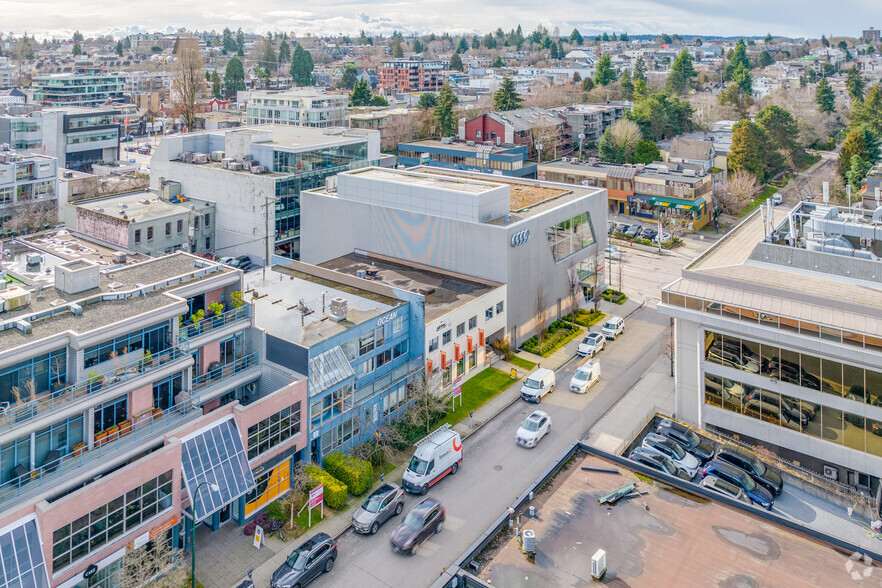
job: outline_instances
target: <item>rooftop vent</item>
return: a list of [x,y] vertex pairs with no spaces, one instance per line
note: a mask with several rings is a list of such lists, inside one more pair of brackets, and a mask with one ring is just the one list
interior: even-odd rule
[[329,305],[330,319],[336,322],[339,322],[345,320],[347,315],[348,306],[347,299],[340,297],[336,297],[331,300]]
[[85,260],[75,260],[55,265],[55,286],[58,291],[68,294],[75,294],[98,287],[99,283],[99,265],[93,262]]

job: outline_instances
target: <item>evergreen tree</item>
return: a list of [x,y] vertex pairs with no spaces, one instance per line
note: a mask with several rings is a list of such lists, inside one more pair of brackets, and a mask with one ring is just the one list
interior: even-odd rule
[[267,72],[271,72],[275,70],[277,66],[278,55],[274,47],[271,37],[267,37],[263,43],[260,59],[260,64],[264,67]]
[[445,83],[441,88],[438,99],[438,104],[434,110],[435,117],[438,124],[441,137],[448,137],[453,136],[456,131],[457,123],[455,109],[458,99],[451,89],[449,83]]
[[493,61],[492,66],[494,68],[501,68],[506,66],[500,56],[496,56]]
[[742,94],[748,96],[752,96],[752,76],[749,69],[742,64],[739,64],[732,77],[732,82],[736,84]]
[[358,78],[357,69],[354,63],[348,62],[344,67],[344,71],[341,80],[341,87],[347,89],[352,90]]
[[291,45],[288,39],[282,39],[280,43],[278,54],[278,62],[281,64],[289,63],[292,57]]
[[823,47],[829,47],[829,45],[830,45],[828,40],[823,34],[821,38],[821,43]]
[[72,37],[72,41],[76,43],[81,43],[85,40],[84,37],[81,32],[77,31],[75,31]]
[[646,75],[647,69],[646,64],[642,56],[639,56],[635,62],[633,78],[635,82],[638,80],[646,81]]
[[456,52],[459,53],[465,53],[469,50],[469,46],[465,37],[461,37],[457,46],[457,48]]
[[480,49],[481,45],[481,40],[476,34],[472,39],[471,45],[474,50]]
[[578,46],[583,46],[584,40],[577,28],[574,28],[572,32],[569,37],[569,41],[571,45]]
[[853,193],[859,193],[862,184],[862,181],[872,166],[870,162],[863,160],[859,155],[854,155],[851,157],[849,169],[846,173],[845,179],[852,188]]
[[693,56],[684,48],[674,62],[667,80],[666,86],[668,91],[675,94],[683,94],[690,86],[694,77],[696,76],[696,72],[693,66]]
[[421,42],[419,39],[415,39],[412,45],[412,51],[415,53],[422,53],[423,51],[423,47]]
[[497,41],[495,37],[491,33],[487,33],[483,39],[483,43],[484,47],[488,49],[492,49],[496,48]]
[[758,125],[747,119],[742,119],[733,126],[732,141],[728,157],[728,167],[733,172],[743,169],[754,175],[759,183],[764,183],[784,168],[784,159],[775,149],[764,130]]
[[496,93],[494,95],[494,101],[495,109],[499,111],[508,111],[520,108],[522,99],[515,89],[514,83],[509,77],[505,77]]
[[757,65],[759,68],[763,68],[773,64],[774,60],[768,50],[763,50],[760,54],[757,59]]
[[596,67],[594,80],[597,85],[605,86],[617,79],[615,70],[611,67],[611,59],[608,53],[604,53],[598,62]]
[[764,39],[764,43],[767,45],[771,43],[773,39],[773,38],[770,33],[767,33],[766,37]]
[[290,68],[290,74],[294,82],[302,86],[313,85],[315,81],[312,75],[314,69],[314,65],[311,53],[298,44],[293,53]]
[[211,73],[211,87],[212,95],[218,100],[222,99],[222,86],[220,77],[216,71]]
[[594,89],[595,85],[593,79],[589,77],[582,79],[581,88],[583,92],[589,92]]
[[815,98],[819,111],[826,113],[832,113],[835,109],[835,97],[828,81],[825,77],[818,82],[817,86]]
[[573,85],[574,84],[579,84],[582,80],[582,78],[579,72],[574,72],[572,80]]
[[72,54],[75,57],[82,55],[82,48],[80,42],[75,42],[73,47]]
[[375,94],[371,96],[370,102],[370,106],[379,107],[388,106],[388,101],[382,96],[378,94]]
[[601,37],[601,41],[604,42],[609,42],[610,39],[608,33],[604,32]]
[[851,161],[854,156],[858,156],[863,160],[871,164],[877,161],[879,156],[879,141],[876,135],[863,125],[854,125],[853,123],[841,147],[839,159],[837,166],[837,172],[843,179],[847,179],[847,175],[851,168]]
[[420,94],[420,97],[417,106],[419,108],[422,110],[428,110],[437,106],[438,102],[438,98],[436,94],[431,92],[425,92]]
[[551,45],[550,52],[550,59],[555,60],[559,59],[558,47],[556,43],[552,43]]
[[242,61],[237,57],[233,55],[227,63],[224,78],[224,90],[228,98],[234,97],[236,92],[245,89],[244,78],[245,76]]
[[630,40],[628,34],[625,32],[623,32],[620,36],[620,41],[625,42],[629,42]]
[[121,40],[119,41],[118,41],[115,48],[115,52],[116,52],[118,56],[122,57],[124,52],[123,44]]
[[240,27],[236,34],[236,40],[235,38],[237,54],[240,56],[244,56],[245,44],[245,36],[243,31]]
[[856,65],[853,65],[848,71],[846,85],[849,94],[853,101],[860,102],[864,100],[864,82],[861,74]]
[[354,84],[352,92],[350,95],[349,106],[369,106],[371,99],[371,91],[367,81],[365,80],[357,80]]
[[724,76],[726,80],[731,80],[739,66],[743,66],[746,70],[750,71],[750,62],[746,52],[746,46],[743,38],[740,38],[736,44],[735,48],[724,71]]
[[859,124],[864,125],[877,136],[882,137],[882,87],[875,85],[865,94],[863,102],[854,105],[851,115],[852,125]]
[[677,135],[692,130],[692,107],[688,102],[677,97],[662,93],[656,93],[637,100],[639,86],[643,85],[645,91],[645,82],[639,80],[635,86],[635,105],[626,116],[640,127],[643,138],[652,141],[660,141]]
[[464,66],[461,58],[458,53],[454,53],[451,59],[449,66],[451,70],[463,72],[464,70]]
[[646,98],[650,95],[650,91],[645,80],[643,79],[637,79],[634,85],[632,93],[632,101],[636,103]]
[[625,69],[622,74],[620,80],[620,84],[621,90],[623,97],[627,100],[631,100],[634,95],[634,86],[631,75],[629,70]]
[[225,28],[222,33],[221,46],[222,54],[226,55],[232,53],[234,53],[238,50],[238,46],[232,32],[229,28]]
[[403,49],[400,42],[396,40],[393,45],[392,50],[392,58],[403,58],[404,54]]
[[799,135],[799,129],[796,121],[790,112],[776,105],[769,105],[762,109],[755,117],[756,123],[764,130],[775,149],[787,153],[794,164],[798,166],[802,159],[803,151],[798,139]]
[[632,163],[639,164],[648,164],[657,161],[661,161],[661,157],[660,150],[654,142],[643,139],[640,139],[636,145],[632,158]]

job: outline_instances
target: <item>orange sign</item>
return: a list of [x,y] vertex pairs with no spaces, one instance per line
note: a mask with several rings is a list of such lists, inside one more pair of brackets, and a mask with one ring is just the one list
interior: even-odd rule
[[460,361],[460,345],[458,344],[454,344],[454,356],[456,361]]
[[151,541],[157,536],[167,531],[172,528],[178,523],[178,518],[176,514],[175,516],[156,527],[150,530],[149,537]]
[[433,367],[433,363],[432,360],[427,360],[427,372],[428,374],[432,374]]
[[484,332],[483,330],[479,330],[479,346],[482,346],[482,348],[485,344],[484,336]]
[[441,365],[442,369],[445,368],[446,368],[447,364],[446,358],[446,354],[445,352],[441,352]]
[[473,340],[471,336],[467,336],[467,349],[470,354],[474,351],[473,344]]

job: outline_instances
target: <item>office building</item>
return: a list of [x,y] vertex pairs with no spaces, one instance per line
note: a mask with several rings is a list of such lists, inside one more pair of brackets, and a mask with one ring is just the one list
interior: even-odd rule
[[57,161],[54,157],[9,151],[0,151],[0,227],[15,214],[20,213],[25,206],[38,205],[55,208],[55,201],[57,189]]
[[0,145],[5,144],[16,150],[37,150],[41,148],[43,140],[42,129],[42,120],[37,117],[22,115],[0,115]]
[[387,95],[414,92],[438,92],[443,84],[443,71],[447,68],[448,62],[441,60],[403,59],[384,60],[378,70],[378,89]]
[[343,171],[376,164],[380,157],[379,134],[375,131],[334,128],[323,129],[282,125],[261,125],[253,127],[165,137],[157,147],[151,160],[151,187],[156,191],[165,180],[179,181],[184,197],[217,203],[217,216],[215,252],[221,256],[251,255],[265,260],[275,253],[290,258],[298,258],[301,227],[300,190],[323,186],[327,178]]
[[663,288],[659,311],[673,319],[676,416],[694,425],[714,429],[775,454],[838,483],[875,495],[882,464],[882,323],[882,244],[877,235],[882,209],[849,214],[831,205],[803,202],[790,211],[777,212],[771,205],[754,213],[682,271],[682,276]]
[[70,107],[61,109],[48,109],[32,113],[30,117],[41,121],[42,145],[45,152],[57,158],[59,167],[77,171],[91,172],[93,165],[110,162],[117,162],[119,158],[120,125],[116,121],[120,111],[103,108],[81,108]]
[[119,73],[105,73],[101,69],[89,68],[78,68],[77,73],[47,74],[38,74],[33,77],[33,85],[35,90],[34,101],[42,103],[46,106],[62,107],[67,106],[96,107],[114,102],[125,102],[125,85],[126,75]]
[[282,92],[252,92],[246,108],[246,124],[250,126],[261,124],[276,124],[322,128],[344,126],[348,107],[348,96],[340,93],[323,92],[313,89],[299,89]]
[[491,141],[487,142],[442,140],[431,139],[427,140],[398,144],[398,160],[400,164],[407,166],[427,165],[459,170],[474,171],[506,176],[531,178],[536,176],[536,163],[528,161],[528,150],[526,145],[501,144]]
[[[215,528],[231,520],[241,524],[266,504],[269,496],[285,492],[290,471],[306,444],[306,423],[300,420],[306,405],[307,380],[282,367],[263,361],[264,335],[253,326],[252,306],[242,301],[243,273],[183,252],[134,264],[78,251],[79,259],[49,261],[49,237],[35,240],[44,250],[42,264],[54,274],[41,288],[10,283],[2,292],[0,323],[0,544],[29,549],[3,565],[9,585],[58,587],[120,586],[123,565],[149,542],[168,541],[175,547],[188,547],[193,520]],[[50,237],[71,244],[69,236]]]
[[515,348],[536,332],[536,308],[541,305],[549,319],[557,318],[572,308],[575,291],[581,297],[584,289],[598,293],[605,288],[601,256],[606,243],[606,191],[601,188],[589,188],[455,171],[431,167],[421,167],[405,171],[373,168],[341,173],[331,185],[301,193],[303,223],[301,258],[317,265],[354,252],[384,256],[507,286],[506,300],[495,306],[486,306],[486,320],[505,310],[506,328],[494,338],[509,337]]

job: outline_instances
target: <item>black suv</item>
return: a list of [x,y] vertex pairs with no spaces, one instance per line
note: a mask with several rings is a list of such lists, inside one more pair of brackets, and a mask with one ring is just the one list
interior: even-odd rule
[[774,496],[780,495],[783,488],[783,482],[779,473],[766,465],[753,454],[746,450],[736,446],[723,446],[717,451],[716,459],[732,465],[748,473],[757,483],[765,488]]
[[714,447],[710,440],[698,434],[681,424],[669,419],[662,419],[656,428],[657,433],[675,441],[682,446],[683,449],[697,458],[703,463],[713,458],[714,452]]
[[776,374],[780,372],[780,381],[816,390],[820,390],[820,380],[815,376],[809,373],[798,364],[778,357],[772,357],[769,361],[764,360],[762,371],[767,374]]

